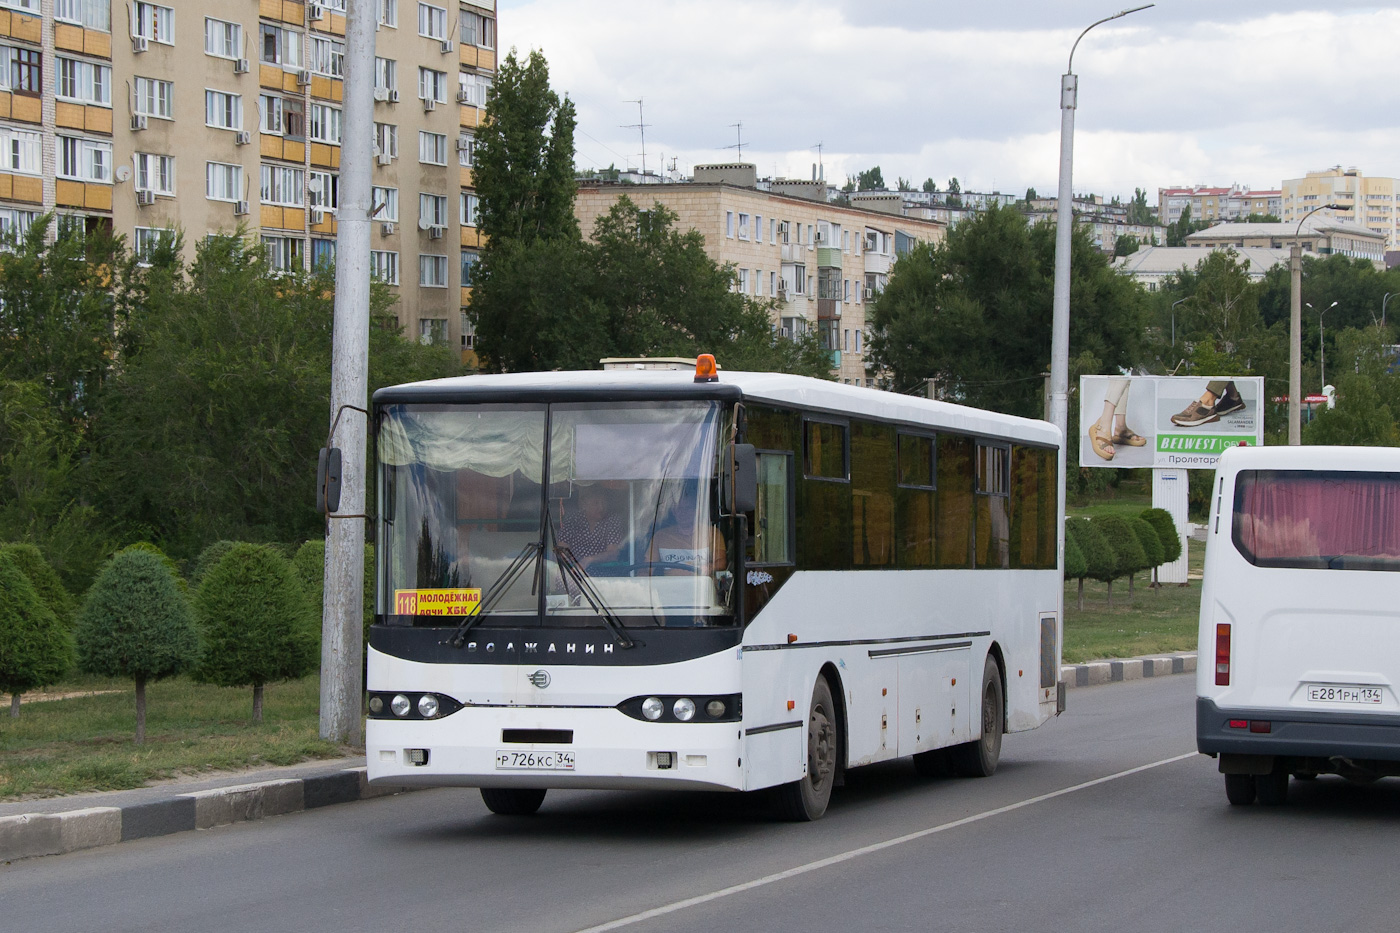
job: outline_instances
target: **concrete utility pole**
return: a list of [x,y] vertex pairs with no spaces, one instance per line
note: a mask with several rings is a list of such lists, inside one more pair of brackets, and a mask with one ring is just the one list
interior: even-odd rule
[[338,213],[331,397],[331,446],[342,449],[343,465],[340,509],[330,515],[325,564],[320,701],[320,736],[354,746],[362,742],[362,628],[365,530],[369,308],[373,89],[376,12],[373,0],[351,0],[347,4],[343,131]]
[[1325,204],[1308,211],[1299,221],[1295,230],[1295,238],[1290,250],[1290,365],[1288,408],[1288,444],[1294,446],[1301,445],[1301,336],[1302,322],[1301,269],[1302,250],[1300,237],[1302,224],[1317,211],[1329,209],[1339,209],[1339,205]]

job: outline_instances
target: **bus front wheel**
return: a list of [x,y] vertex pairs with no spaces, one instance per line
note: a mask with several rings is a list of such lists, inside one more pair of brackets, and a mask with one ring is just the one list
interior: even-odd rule
[[981,737],[977,740],[950,748],[950,757],[954,772],[963,777],[987,777],[992,775],[998,766],[1002,740],[1004,717],[1004,699],[999,668],[994,658],[989,654],[984,664],[984,675],[981,693]]
[[838,746],[835,708],[830,688],[824,676],[818,676],[809,708],[806,733],[807,767],[805,777],[776,789],[776,811],[781,818],[793,821],[813,821],[822,817],[828,805],[836,773],[836,763]]
[[480,793],[485,804],[491,812],[499,815],[518,816],[531,815],[538,811],[546,795],[546,789],[528,788],[481,788]]

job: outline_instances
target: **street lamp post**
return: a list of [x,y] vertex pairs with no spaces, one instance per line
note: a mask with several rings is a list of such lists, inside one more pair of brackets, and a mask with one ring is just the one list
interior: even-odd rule
[[1394,296],[1398,293],[1386,293],[1383,297],[1383,301],[1381,323],[1382,328],[1384,328],[1386,324],[1386,306],[1388,303],[1389,298]]
[[[1326,383],[1325,374],[1325,349],[1324,338],[1325,332],[1323,318],[1326,312],[1337,306],[1339,302],[1335,301],[1326,308],[1318,311],[1319,317],[1319,347],[1320,369],[1320,380],[1323,393],[1325,394]],[[1307,307],[1313,311],[1313,306],[1307,302]]]
[[1291,280],[1290,325],[1290,371],[1288,417],[1288,445],[1296,446],[1301,443],[1301,331],[1302,326],[1301,277],[1301,265],[1302,251],[1300,242],[1301,226],[1312,214],[1325,209],[1341,209],[1338,204],[1326,204],[1312,209],[1300,219],[1295,230],[1295,238],[1290,247],[1290,276]]
[[1171,346],[1175,348],[1175,310],[1176,306],[1186,301],[1190,300],[1195,296],[1190,296],[1173,302],[1171,306]]

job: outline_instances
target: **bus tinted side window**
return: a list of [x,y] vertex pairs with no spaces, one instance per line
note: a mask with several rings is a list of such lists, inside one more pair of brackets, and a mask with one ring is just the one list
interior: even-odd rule
[[936,566],[944,568],[973,567],[974,442],[970,438],[953,435],[939,435],[937,442],[936,543]]
[[895,476],[891,466],[895,459],[895,428],[889,425],[854,421],[851,427],[851,456],[853,548],[852,561],[854,566],[892,566],[895,562],[895,537],[894,520],[895,498]]
[[1055,525],[1057,490],[1054,481],[1056,463],[1054,451],[1017,445],[1012,448],[1010,566],[1019,569],[1053,569],[1056,565],[1056,530]]
[[792,507],[791,486],[792,454],[785,452],[759,452],[757,458],[758,497],[754,516],[752,564],[786,564],[792,562]]
[[809,420],[804,422],[804,475],[809,478],[831,479],[844,481],[849,479],[848,468],[847,431],[846,425]]
[[977,451],[976,552],[976,567],[1006,568],[1010,566],[1010,547],[1009,506],[1010,502],[1009,449],[1004,445],[978,443]]
[[935,451],[934,437],[900,433],[898,437],[897,490],[897,566],[909,568],[934,567]]

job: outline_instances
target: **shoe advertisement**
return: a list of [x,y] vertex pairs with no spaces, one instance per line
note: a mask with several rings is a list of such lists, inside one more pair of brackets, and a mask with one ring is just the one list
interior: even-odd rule
[[1263,377],[1095,376],[1080,377],[1080,465],[1086,467],[1214,469],[1222,450],[1236,445],[1262,446],[1263,424]]

